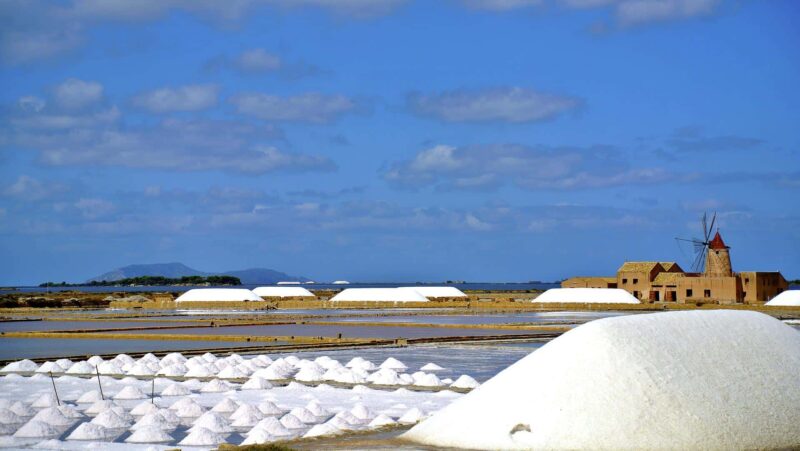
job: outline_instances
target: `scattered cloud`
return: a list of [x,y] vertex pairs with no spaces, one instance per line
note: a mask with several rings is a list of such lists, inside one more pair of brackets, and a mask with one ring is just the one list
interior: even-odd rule
[[647,23],[707,16],[713,14],[721,4],[721,0],[627,0],[616,3],[616,19],[622,26],[633,26]]
[[334,121],[344,114],[352,112],[357,108],[356,103],[348,97],[341,95],[328,95],[316,93],[310,93],[291,96],[281,96],[259,93],[245,93],[231,97],[231,102],[239,113],[256,117],[265,120],[304,122],[315,123],[328,123]]
[[73,78],[69,78],[54,88],[53,96],[56,103],[63,108],[75,110],[80,109],[96,104],[102,100],[104,89],[100,83],[92,81],[85,81]]
[[112,213],[115,209],[114,204],[110,201],[98,198],[80,198],[74,205],[85,219],[97,219]]
[[711,152],[715,151],[728,152],[743,150],[750,150],[758,147],[765,142],[760,139],[735,135],[726,135],[710,136],[704,132],[703,128],[695,127],[686,127],[676,131],[674,134],[666,139],[666,145],[673,150],[684,152]]
[[218,86],[211,84],[197,84],[193,85],[188,85],[172,88],[166,87],[144,93],[137,96],[132,100],[135,105],[155,113],[162,113],[182,111],[198,111],[208,109],[216,105],[218,97]]
[[396,186],[409,188],[431,186],[441,189],[488,189],[509,183],[525,189],[576,189],[599,188],[631,184],[646,184],[661,183],[671,179],[673,175],[659,168],[633,168],[628,166],[615,149],[602,146],[588,148],[566,147],[557,148],[542,146],[537,147],[503,144],[493,145],[457,147],[445,145],[437,145],[418,152],[411,160],[396,162],[383,174],[385,180]]
[[579,99],[567,96],[545,93],[518,87],[503,87],[479,90],[457,90],[428,95],[413,93],[408,96],[408,107],[417,115],[432,117],[449,122],[490,122],[495,121],[517,123],[532,122],[550,119],[564,112],[577,108],[581,103]]
[[283,64],[281,58],[260,48],[245,51],[238,56],[234,60],[236,67],[245,72],[264,72],[275,71],[281,68]]
[[5,197],[25,201],[35,201],[49,198],[55,195],[61,194],[68,191],[68,187],[62,183],[48,182],[43,182],[27,175],[20,175],[13,183],[3,188],[0,192]]
[[470,8],[474,9],[494,11],[509,11],[534,6],[539,6],[543,4],[543,0],[462,0],[463,4]]

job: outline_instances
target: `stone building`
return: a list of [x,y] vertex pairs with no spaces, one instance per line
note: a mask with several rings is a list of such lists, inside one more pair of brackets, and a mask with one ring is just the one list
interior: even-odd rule
[[654,261],[634,262],[626,262],[618,269],[616,277],[573,277],[562,282],[563,288],[621,288],[628,291],[642,302],[714,303],[730,304],[735,303],[758,304],[764,303],[788,288],[788,284],[780,272],[761,272],[749,271],[733,273],[730,257],[730,248],[726,246],[718,230],[713,239],[708,243],[705,261],[705,270],[701,273],[686,273],[676,262],[658,262]]

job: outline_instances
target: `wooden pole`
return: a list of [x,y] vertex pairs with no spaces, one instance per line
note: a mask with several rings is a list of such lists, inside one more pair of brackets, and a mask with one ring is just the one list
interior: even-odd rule
[[49,372],[55,395],[57,401],[57,405],[60,406],[60,401],[57,392],[56,386],[54,382],[54,378],[53,377],[52,372]]
[[151,404],[154,404],[154,389],[155,377],[152,378],[151,395]]
[[104,400],[104,396],[100,378],[98,366],[95,367],[96,371],[98,384],[101,396],[101,399]]

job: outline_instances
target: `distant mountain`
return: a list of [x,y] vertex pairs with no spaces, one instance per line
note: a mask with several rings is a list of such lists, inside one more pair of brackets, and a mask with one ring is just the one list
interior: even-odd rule
[[304,282],[310,280],[304,277],[292,276],[275,270],[263,268],[255,268],[222,272],[205,272],[197,270],[177,262],[175,263],[140,264],[125,266],[89,279],[87,282],[98,281],[111,281],[134,277],[149,276],[162,276],[170,278],[179,278],[185,276],[229,275],[239,278],[243,284],[272,284],[282,281],[297,281]]

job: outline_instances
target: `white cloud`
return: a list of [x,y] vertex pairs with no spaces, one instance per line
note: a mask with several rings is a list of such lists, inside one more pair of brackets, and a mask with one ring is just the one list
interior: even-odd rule
[[616,152],[606,147],[574,148],[531,147],[516,145],[499,145],[460,147],[439,145],[418,152],[411,160],[396,162],[384,173],[384,179],[397,186],[408,187],[434,186],[441,189],[483,189],[495,187],[504,183],[512,183],[524,189],[581,189],[609,187],[630,184],[643,184],[660,183],[673,179],[673,175],[659,168],[630,168]]
[[35,96],[24,96],[18,99],[18,104],[20,108],[24,111],[37,113],[41,111],[46,105],[46,101],[42,99]]
[[235,60],[236,67],[245,72],[261,72],[274,71],[280,69],[282,65],[281,59],[277,56],[268,52],[260,48],[243,51]]
[[616,15],[619,22],[626,26],[637,25],[652,22],[706,16],[712,14],[720,4],[720,0],[626,0],[619,3],[616,9]]
[[2,196],[24,201],[34,201],[44,199],[57,194],[65,192],[67,188],[65,185],[57,183],[47,183],[26,175],[20,175],[13,183],[2,189]]
[[195,85],[187,85],[174,88],[163,88],[151,91],[138,95],[133,99],[133,103],[152,112],[159,113],[182,111],[196,111],[208,109],[216,105],[218,96],[218,87],[211,84],[197,84]]
[[104,88],[100,83],[92,81],[85,81],[73,78],[70,78],[55,87],[53,95],[55,102],[62,107],[68,109],[81,109],[90,106],[99,102],[103,97]]
[[433,117],[450,122],[468,122],[497,121],[517,123],[538,121],[548,119],[575,108],[580,104],[579,100],[573,97],[544,93],[517,87],[503,87],[480,90],[458,90],[429,95],[413,94],[409,96],[408,101],[411,110],[420,115]]
[[116,209],[112,202],[103,199],[95,198],[82,198],[75,202],[73,207],[77,208],[85,219],[96,219],[107,215],[111,213]]
[[356,104],[346,96],[340,95],[327,95],[316,93],[310,93],[284,97],[260,93],[246,93],[234,96],[230,101],[235,105],[238,112],[266,120],[293,121],[301,122],[324,123],[333,121],[342,115],[355,110]]

